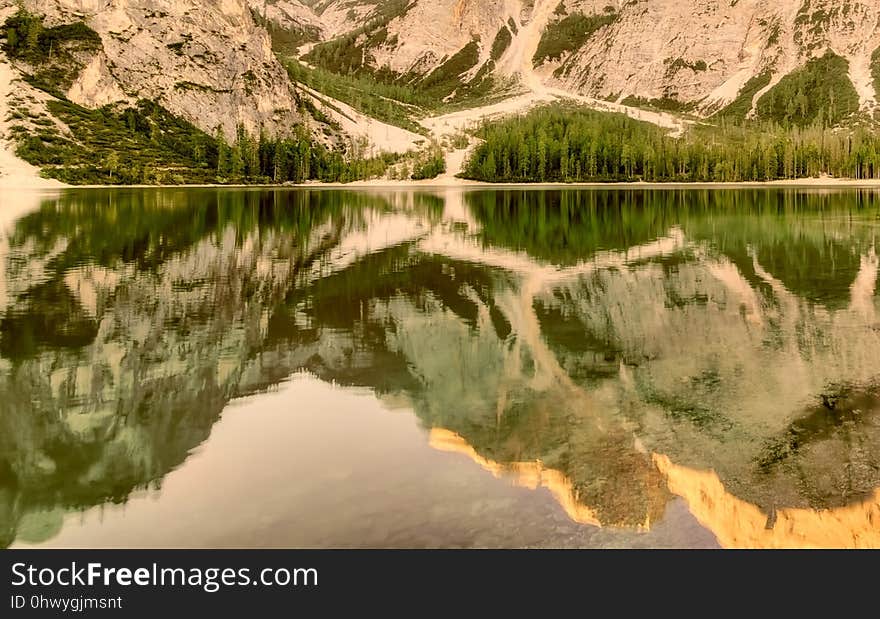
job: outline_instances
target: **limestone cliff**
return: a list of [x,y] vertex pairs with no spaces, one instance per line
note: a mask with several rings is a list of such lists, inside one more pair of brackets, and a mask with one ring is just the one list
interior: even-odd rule
[[461,54],[469,56],[458,78],[467,83],[485,67],[499,76],[518,76],[526,83],[537,83],[607,100],[622,101],[631,98],[677,102],[707,115],[746,92],[756,100],[785,76],[811,60],[831,51],[845,60],[862,109],[872,110],[877,104],[873,72],[877,73],[876,51],[880,49],[880,4],[866,0],[698,0],[686,3],[675,0],[422,0],[377,3],[353,0],[339,0],[315,7],[337,16],[344,6],[351,12],[341,28],[337,19],[325,34],[331,38],[367,27],[349,42],[361,51],[365,67],[402,74],[428,75]]
[[632,95],[652,99],[667,98],[696,103],[703,111],[710,111],[734,99],[751,79],[766,74],[771,78],[755,95],[759,97],[785,76],[811,59],[830,51],[848,60],[850,79],[858,92],[861,106],[868,110],[876,106],[876,94],[871,72],[871,56],[880,46],[880,4],[865,0],[749,0],[735,1],[701,0],[684,4],[675,0],[640,0],[636,2],[617,3],[614,20],[600,29],[564,61],[547,67],[548,71],[564,66],[554,79],[564,87],[601,97],[623,98]]
[[[233,136],[237,124],[243,124],[251,133],[263,128],[274,133],[281,132],[302,121],[289,78],[273,54],[268,33],[254,22],[250,6],[243,0],[223,0],[217,3],[198,0],[26,0],[23,5],[32,13],[43,16],[46,28],[63,24],[83,23],[100,36],[100,46],[89,54],[79,56],[79,67],[74,67],[65,95],[76,103],[90,107],[116,102],[151,99],[210,133],[220,126],[227,136]],[[11,0],[2,0],[4,18],[15,10]]]

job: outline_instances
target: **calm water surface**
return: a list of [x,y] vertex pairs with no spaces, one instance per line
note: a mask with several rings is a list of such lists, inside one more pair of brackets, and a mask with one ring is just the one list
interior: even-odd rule
[[876,247],[880,228],[880,193],[855,190],[321,190],[261,191],[180,189],[0,193],[0,546],[125,547],[717,547],[880,546],[880,306]]

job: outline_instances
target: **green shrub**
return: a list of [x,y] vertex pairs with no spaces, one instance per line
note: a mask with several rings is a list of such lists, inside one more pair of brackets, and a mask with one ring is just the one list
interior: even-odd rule
[[444,155],[441,149],[435,147],[422,157],[415,163],[411,177],[412,180],[421,180],[432,179],[442,174],[446,171],[446,163]]

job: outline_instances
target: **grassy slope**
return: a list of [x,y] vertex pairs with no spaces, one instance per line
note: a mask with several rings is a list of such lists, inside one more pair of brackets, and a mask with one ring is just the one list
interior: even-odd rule
[[293,81],[303,84],[332,98],[345,103],[366,115],[391,125],[397,126],[418,133],[425,134],[425,129],[413,119],[421,116],[425,107],[432,105],[432,101],[405,84],[390,84],[379,81],[370,74],[341,75],[319,67],[309,68],[294,59],[281,56],[281,59]]

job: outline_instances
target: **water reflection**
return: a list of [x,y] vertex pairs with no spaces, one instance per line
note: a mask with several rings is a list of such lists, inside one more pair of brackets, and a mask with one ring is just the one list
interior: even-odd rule
[[402,401],[429,430],[433,447],[466,455],[488,471],[527,487],[547,487],[574,522],[644,532],[662,520],[677,495],[724,546],[877,546],[880,394],[876,235],[880,221],[877,194],[860,191],[485,191],[409,192],[130,190],[65,192],[16,220],[4,241],[0,332],[0,544],[52,539],[68,512],[108,503],[125,503],[134,491],[160,486],[207,438],[230,400],[259,393],[300,370],[337,385],[367,387],[381,399]]

